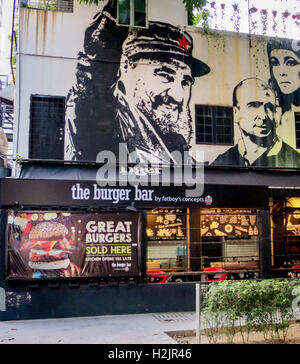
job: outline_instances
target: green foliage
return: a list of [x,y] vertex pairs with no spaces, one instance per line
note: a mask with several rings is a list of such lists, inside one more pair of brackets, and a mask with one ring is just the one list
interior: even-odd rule
[[197,22],[197,16],[194,16],[194,24],[192,24],[196,26],[201,19],[202,21],[202,27],[205,34],[211,34],[212,32],[210,31],[209,24],[208,20],[210,15],[209,11],[205,10],[201,10],[199,14],[199,19],[197,23],[195,23],[196,20]]
[[18,165],[22,165],[23,161],[23,159],[19,153],[16,153],[16,159],[15,157],[16,162]]
[[225,333],[229,342],[233,341],[235,335],[240,334],[244,343],[248,340],[250,332],[254,332],[263,333],[266,339],[278,339],[285,341],[290,322],[294,317],[294,313],[292,307],[292,303],[295,297],[292,293],[295,287],[300,287],[300,282],[296,280],[275,280],[253,281],[246,280],[244,281],[231,281],[215,282],[210,285],[209,292],[205,295],[204,302],[204,317],[207,335],[210,341],[216,342],[219,335]]
[[12,49],[11,62],[13,66],[16,66],[16,62],[17,60],[16,55],[17,51],[17,47],[18,29],[18,24],[16,24],[15,27],[14,31],[13,36],[8,36],[9,41],[12,43]]
[[182,0],[185,6],[185,7],[188,12],[192,12],[195,9],[199,11],[204,7],[207,1],[208,0]]

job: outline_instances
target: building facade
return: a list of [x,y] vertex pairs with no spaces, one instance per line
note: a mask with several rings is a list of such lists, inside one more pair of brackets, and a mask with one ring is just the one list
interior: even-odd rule
[[[300,63],[298,40],[274,39],[235,33],[205,33],[200,29],[188,25],[184,6],[180,0],[108,1],[98,6],[87,6],[71,0],[48,1],[20,1],[17,88],[14,146],[18,161],[14,178],[1,179],[2,239],[1,286],[6,293],[7,307],[1,312],[3,319],[121,313],[192,310],[194,306],[194,281],[283,277],[297,278],[300,261],[299,221],[300,211],[299,151],[300,147]],[[121,308],[115,301],[120,296],[125,303]],[[59,297],[65,297],[66,304],[59,306]],[[40,303],[49,298],[49,303],[42,307]]]
[[[10,167],[13,153],[13,118],[14,112],[13,103],[14,87],[13,83],[14,79],[14,66],[11,62],[11,45],[12,31],[14,0],[9,0],[7,1],[0,1],[0,128],[0,146],[1,164],[7,167]],[[1,174],[3,177],[8,175],[7,171]],[[17,7],[16,9],[15,18],[17,20]]]

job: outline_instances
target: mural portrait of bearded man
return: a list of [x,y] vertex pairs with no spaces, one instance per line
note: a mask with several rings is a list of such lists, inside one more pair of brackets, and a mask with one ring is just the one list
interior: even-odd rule
[[129,28],[116,25],[115,10],[109,3],[102,12],[96,15],[94,23],[85,31],[84,52],[79,53],[79,62],[77,68],[77,85],[73,87],[68,96],[65,150],[65,159],[74,160],[95,161],[98,153],[103,150],[113,151],[118,156],[118,143],[126,143],[128,153],[136,152],[139,162],[162,163],[167,155],[169,161],[176,163],[171,153],[176,150],[182,153],[189,150],[192,136],[192,123],[189,105],[194,79],[210,72],[210,68],[203,62],[193,57],[193,41],[189,34],[174,26],[159,22],[149,22],[148,28]]

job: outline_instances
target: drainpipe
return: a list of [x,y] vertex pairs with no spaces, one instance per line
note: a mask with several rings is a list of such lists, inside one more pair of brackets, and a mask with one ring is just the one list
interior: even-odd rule
[[249,43],[249,47],[252,48],[251,30],[250,25],[250,7],[249,0],[248,1],[248,33]]

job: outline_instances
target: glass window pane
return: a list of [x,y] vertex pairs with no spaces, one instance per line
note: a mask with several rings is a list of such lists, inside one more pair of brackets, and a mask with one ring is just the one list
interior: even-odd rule
[[204,135],[199,133],[197,135],[197,143],[204,143]]
[[134,0],[134,25],[137,26],[145,27],[146,25],[146,0]]
[[296,137],[296,148],[299,149],[300,147],[300,113],[295,113],[295,121]]
[[216,138],[216,143],[219,144],[223,144],[224,142],[224,140],[223,135],[217,135]]
[[223,127],[221,126],[217,126],[216,130],[217,134],[222,134],[223,132]]
[[119,24],[128,25],[130,25],[130,0],[120,0],[118,1],[119,19]]
[[205,134],[205,142],[210,143],[212,143],[212,135],[207,134],[206,136]]
[[198,128],[198,132],[203,134],[204,132],[204,126],[202,125],[201,124]]
[[225,135],[225,136],[224,140],[226,144],[233,144],[233,139],[231,135],[229,136]]
[[210,126],[205,126],[205,133],[210,134],[212,133],[212,127]]

